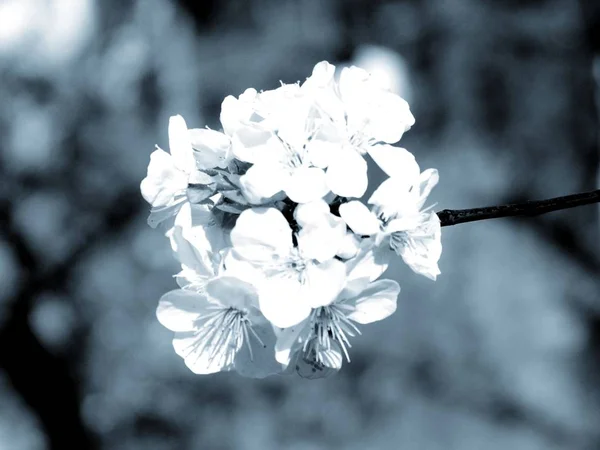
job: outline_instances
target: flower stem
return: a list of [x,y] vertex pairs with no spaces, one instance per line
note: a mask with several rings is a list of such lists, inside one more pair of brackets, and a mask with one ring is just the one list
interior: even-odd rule
[[594,203],[600,203],[600,190],[536,201],[528,201],[521,203],[497,206],[457,210],[452,210],[446,209],[436,213],[439,218],[442,226],[449,226],[463,223],[504,217],[517,216],[532,216]]

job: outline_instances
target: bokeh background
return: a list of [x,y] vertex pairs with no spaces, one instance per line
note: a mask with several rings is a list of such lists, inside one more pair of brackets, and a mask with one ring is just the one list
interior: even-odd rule
[[[267,89],[306,78],[317,61],[358,65],[385,76],[410,103],[417,122],[401,143],[415,154],[422,168],[438,167],[442,180],[431,196],[438,209],[475,207],[562,195],[599,188],[599,158],[600,4],[594,0],[420,0],[383,1],[365,0],[0,0],[0,450],[67,449],[228,449],[591,450],[600,448],[600,211],[595,205],[533,218],[478,222],[443,229],[442,274],[435,284],[396,263],[386,275],[402,284],[398,310],[392,318],[363,328],[363,336],[353,341],[352,362],[333,378],[312,381],[293,376],[248,380],[231,373],[202,377],[192,375],[171,349],[171,335],[154,318],[158,298],[173,287],[176,267],[165,237],[145,224],[148,210],[138,191],[155,143],[166,148],[168,116],[181,113],[191,127],[217,126],[221,99],[249,87]],[[383,177],[373,169],[371,192]]]

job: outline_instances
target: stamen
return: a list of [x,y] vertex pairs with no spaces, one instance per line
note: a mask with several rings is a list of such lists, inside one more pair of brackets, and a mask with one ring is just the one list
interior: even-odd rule
[[231,307],[227,308],[219,305],[215,305],[208,308],[214,311],[200,318],[196,323],[198,328],[196,332],[194,341],[189,347],[197,352],[198,356],[208,351],[208,364],[215,362],[222,366],[227,366],[233,363],[236,353],[245,343],[250,353],[251,360],[253,360],[253,354],[249,330],[264,348],[264,344],[252,327],[251,323],[246,316],[248,312]]
[[277,137],[284,148],[286,152],[282,159],[281,157],[280,163],[291,168],[300,168],[303,164],[303,156],[295,149],[290,146],[289,143],[284,140],[279,136],[278,132],[274,132],[275,136]]
[[310,319],[314,337],[305,341],[303,345],[303,352],[307,357],[314,352],[316,362],[320,364],[327,363],[323,360],[323,356],[328,354],[322,350],[331,351],[333,342],[338,344],[342,350],[348,362],[350,362],[350,358],[348,350],[351,346],[349,338],[361,333],[354,323],[347,318],[347,313],[353,309],[351,305],[337,304],[331,305],[314,309],[311,314]]
[[251,325],[249,323],[248,328],[255,338],[262,346],[264,348],[266,348],[266,345],[258,335]]
[[243,326],[243,329],[245,341],[247,344],[250,356],[250,360],[253,361],[253,354],[252,347],[249,341],[248,331],[247,327]]

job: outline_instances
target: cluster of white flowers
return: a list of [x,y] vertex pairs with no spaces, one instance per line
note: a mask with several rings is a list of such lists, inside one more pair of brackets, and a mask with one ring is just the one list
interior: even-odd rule
[[[296,371],[305,378],[322,378],[340,369],[343,359],[350,360],[351,339],[360,333],[358,326],[383,319],[395,312],[399,283],[380,279],[394,251],[416,272],[434,280],[439,273],[437,262],[441,254],[440,223],[436,214],[423,205],[439,178],[435,169],[421,171],[411,152],[392,145],[415,123],[407,102],[372,79],[368,73],[357,67],[344,68],[336,78],[334,65],[320,61],[304,84],[285,84],[271,91],[246,90],[238,99],[230,95],[223,101],[220,118],[223,130],[188,129],[182,116],[171,117],[169,125],[170,154],[159,148],[152,153],[146,178],[141,183],[142,195],[152,206],[148,224],[163,227],[182,269],[175,277],[180,288],[162,296],[156,313],[160,323],[175,333],[173,347],[192,371],[201,375],[234,369],[245,376],[259,377]],[[388,176],[364,205],[360,200],[368,186],[366,153]]]

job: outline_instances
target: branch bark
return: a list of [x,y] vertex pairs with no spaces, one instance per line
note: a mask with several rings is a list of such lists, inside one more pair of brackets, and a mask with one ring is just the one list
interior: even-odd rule
[[439,218],[442,226],[450,226],[462,223],[505,217],[522,216],[533,216],[570,208],[596,203],[600,203],[600,190],[599,190],[543,200],[496,206],[457,210],[451,210],[447,209],[437,212]]

